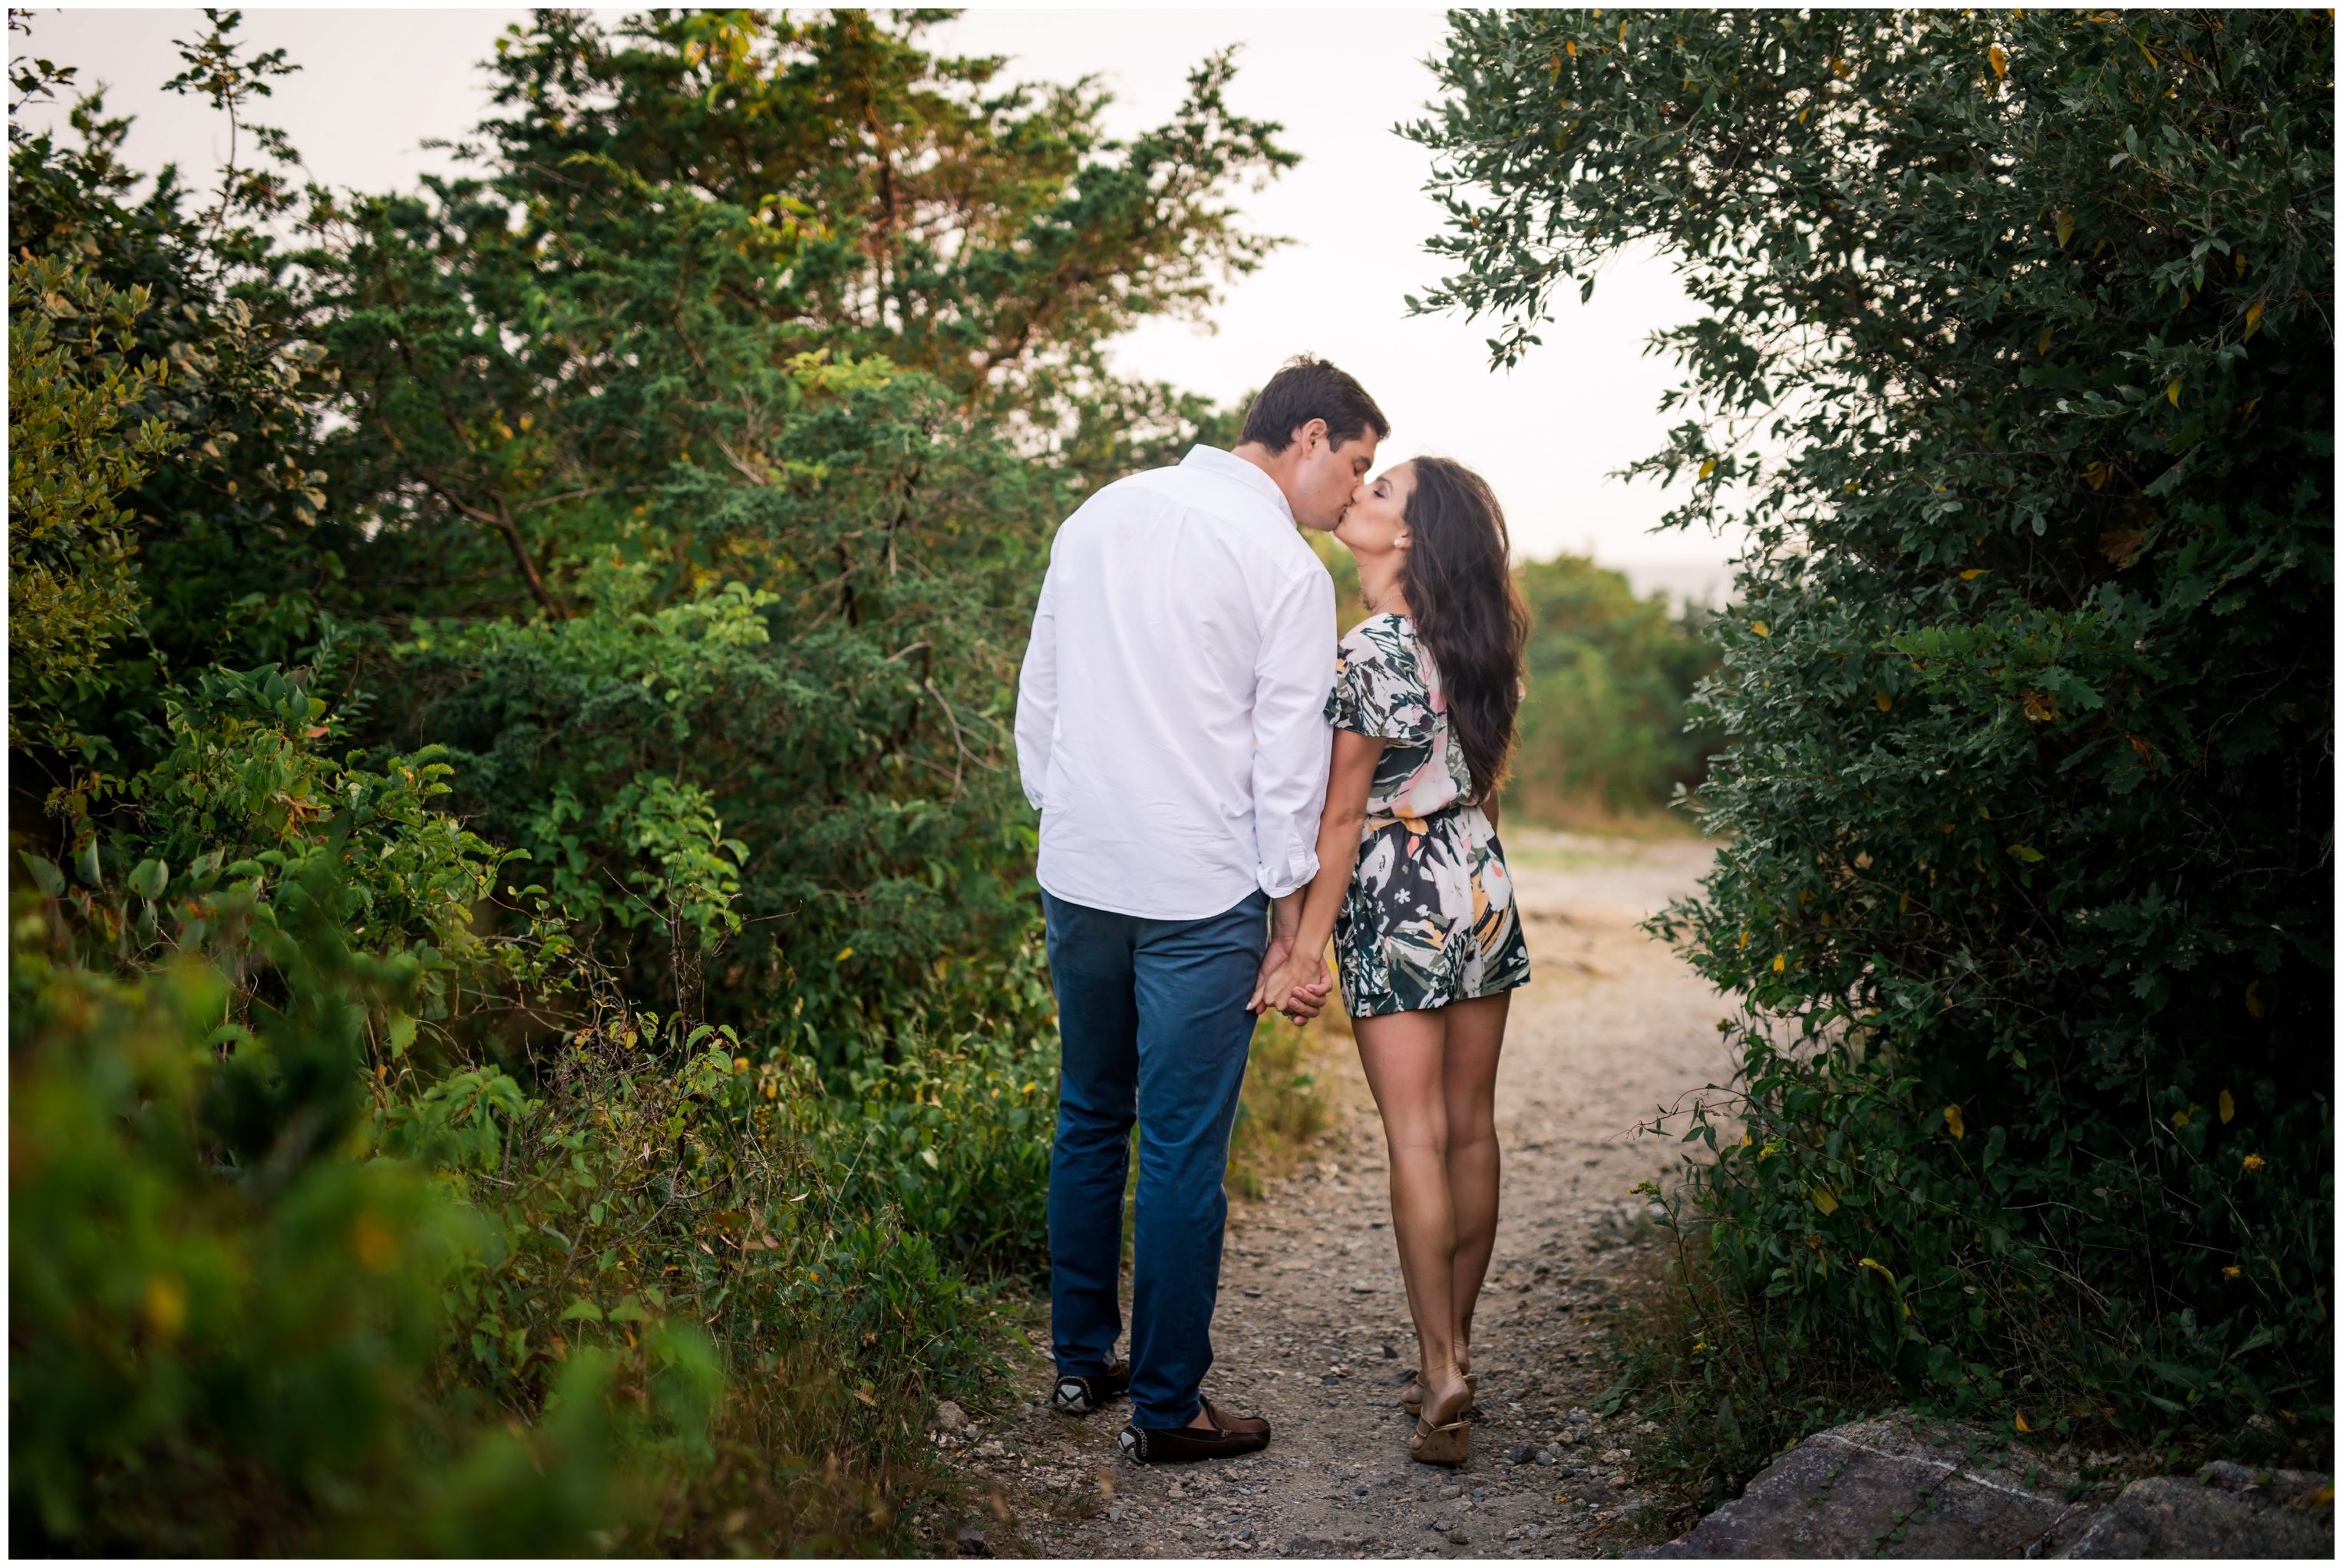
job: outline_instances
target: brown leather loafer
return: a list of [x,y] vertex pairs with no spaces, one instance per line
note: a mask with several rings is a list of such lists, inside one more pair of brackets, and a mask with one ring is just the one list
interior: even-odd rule
[[1257,1417],[1229,1417],[1205,1400],[1202,1408],[1210,1427],[1183,1426],[1172,1429],[1147,1429],[1127,1424],[1118,1437],[1122,1453],[1141,1463],[1180,1462],[1236,1456],[1266,1448],[1272,1436],[1268,1422]]
[[1208,1399],[1200,1402],[1207,1420],[1218,1430],[1233,1434],[1257,1435],[1266,1442],[1271,1433],[1271,1425],[1264,1418],[1254,1416],[1228,1416]]
[[1106,1372],[1087,1377],[1061,1374],[1056,1381],[1050,1398],[1051,1408],[1063,1413],[1076,1415],[1088,1414],[1128,1392],[1131,1373],[1128,1360],[1118,1360]]

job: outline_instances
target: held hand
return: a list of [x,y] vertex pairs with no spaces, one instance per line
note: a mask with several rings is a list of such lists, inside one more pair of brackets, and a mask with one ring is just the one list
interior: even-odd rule
[[1332,983],[1322,959],[1292,954],[1278,972],[1267,981],[1265,994],[1269,1004],[1297,1024],[1304,1023],[1322,1010]]
[[1248,1010],[1258,1014],[1271,1007],[1269,988],[1273,979],[1284,966],[1291,952],[1292,935],[1272,932],[1265,952],[1252,996],[1247,1004]]
[[1334,981],[1322,957],[1310,959],[1305,964],[1293,965],[1300,976],[1299,981],[1289,997],[1289,1004],[1294,1010],[1289,1014],[1298,1023],[1306,1022],[1322,1010]]

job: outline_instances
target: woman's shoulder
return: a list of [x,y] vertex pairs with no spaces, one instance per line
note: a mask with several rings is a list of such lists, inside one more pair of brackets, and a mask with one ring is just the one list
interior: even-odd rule
[[1404,660],[1413,663],[1416,653],[1413,627],[1407,618],[1393,611],[1369,616],[1342,638],[1340,649],[1347,661],[1374,658],[1388,661]]

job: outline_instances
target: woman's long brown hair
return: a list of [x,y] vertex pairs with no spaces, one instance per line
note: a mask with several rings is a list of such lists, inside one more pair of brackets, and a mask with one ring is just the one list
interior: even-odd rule
[[1412,538],[1399,581],[1417,635],[1441,678],[1453,736],[1463,750],[1477,799],[1485,799],[1505,781],[1519,705],[1529,616],[1510,570],[1510,540],[1503,511],[1487,484],[1478,474],[1450,459],[1419,457],[1411,462],[1414,484],[1403,510]]

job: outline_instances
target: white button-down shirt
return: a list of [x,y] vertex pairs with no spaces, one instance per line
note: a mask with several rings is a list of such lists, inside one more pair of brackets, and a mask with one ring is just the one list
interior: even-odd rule
[[1131,475],[1095,492],[1057,532],[1021,673],[1015,730],[1023,789],[1041,815],[1038,879],[1052,896],[1084,906],[1149,919],[1192,920],[1224,913],[1257,888],[1275,899],[1303,888],[1318,869],[1315,845],[1328,777],[1332,729],[1323,717],[1335,651],[1335,598],[1329,574],[1297,532],[1289,504],[1266,473],[1227,452],[1200,445],[1179,466]]

